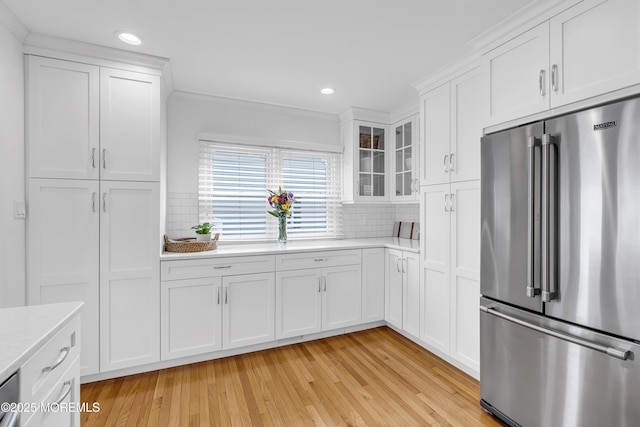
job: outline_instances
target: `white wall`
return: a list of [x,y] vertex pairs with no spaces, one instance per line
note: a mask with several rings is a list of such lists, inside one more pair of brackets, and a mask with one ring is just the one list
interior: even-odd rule
[[168,119],[168,182],[167,189],[169,193],[198,193],[198,133],[220,134],[253,139],[259,138],[268,141],[295,141],[340,147],[339,120],[338,116],[252,102],[178,92],[173,92],[169,98]]
[[[10,31],[7,21],[12,18],[8,16],[9,12],[0,3],[0,76],[0,307],[24,305],[26,301],[25,278],[25,220],[13,220],[13,200],[25,200],[24,159],[24,66],[21,40]],[[18,26],[14,22],[13,31]]]

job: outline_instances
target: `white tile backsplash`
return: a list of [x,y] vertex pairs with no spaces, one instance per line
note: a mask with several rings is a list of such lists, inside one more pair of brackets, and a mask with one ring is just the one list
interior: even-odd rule
[[168,236],[174,238],[190,237],[195,236],[195,232],[190,228],[199,223],[198,212],[198,193],[173,193],[169,192],[167,196],[167,223],[166,227]]
[[419,222],[419,206],[418,202],[413,204],[403,204],[395,205],[395,220],[403,222]]

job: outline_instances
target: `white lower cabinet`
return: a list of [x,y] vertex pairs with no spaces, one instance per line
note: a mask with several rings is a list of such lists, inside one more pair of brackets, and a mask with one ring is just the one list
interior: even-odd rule
[[386,249],[387,284],[385,317],[388,323],[418,338],[420,333],[419,262],[419,254],[392,249]]
[[223,277],[222,282],[224,296],[223,311],[223,349],[229,349],[272,341],[275,339],[274,328],[275,285],[273,273],[260,273],[235,276]]
[[421,254],[422,258],[420,300],[420,338],[431,347],[450,356],[475,372],[479,371],[479,303],[480,289],[479,285],[480,255],[480,181],[468,181],[459,183],[428,186],[421,187]]
[[385,248],[371,248],[362,250],[362,323],[366,323],[385,320]]
[[323,331],[357,325],[361,322],[362,289],[361,282],[361,264],[353,265],[297,270],[281,271],[276,274],[276,338],[280,339],[300,336]]
[[[190,261],[196,272],[203,272],[208,264],[211,277],[207,277],[173,280],[162,280],[161,285],[161,359],[166,360],[231,349],[275,340],[275,278],[273,272],[224,276],[219,272],[235,270],[245,264],[243,258],[239,258],[233,263],[226,259],[223,266],[218,260],[198,260]],[[163,279],[172,278],[171,267],[182,268],[184,261],[163,262]],[[263,265],[273,266],[273,257],[264,257],[272,261]]]

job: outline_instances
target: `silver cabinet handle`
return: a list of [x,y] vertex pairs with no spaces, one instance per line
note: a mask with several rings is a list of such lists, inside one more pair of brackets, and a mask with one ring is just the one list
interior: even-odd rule
[[103,193],[102,202],[103,212],[107,212],[107,192],[105,192]]
[[541,69],[539,73],[539,89],[540,95],[544,97],[545,95],[545,86],[544,82],[545,74],[545,70],[543,69]]
[[92,168],[96,168],[96,163],[95,159],[96,153],[96,148],[92,148],[91,160],[92,162]]
[[491,308],[480,306],[481,311],[495,316],[543,334],[547,335],[572,343],[600,352],[604,353],[612,357],[624,360],[629,359],[633,353],[629,350],[612,347],[607,346],[577,337],[553,330],[541,327],[508,315],[499,312],[493,308]]
[[455,153],[451,153],[449,159],[449,171],[452,172],[455,170],[454,167],[454,159]]
[[52,371],[65,361],[64,360],[68,357],[68,356],[70,352],[70,347],[64,347],[60,349],[60,353],[58,357],[54,362],[53,364],[42,369],[42,372],[48,372]]
[[327,280],[326,276],[323,276],[323,291],[326,292],[327,290]]
[[217,289],[217,304],[220,305],[221,293],[221,289],[219,286]]
[[321,291],[321,280],[322,280],[321,276],[319,276],[317,277],[318,281],[318,293],[322,292]]
[[448,167],[448,161],[449,155],[445,155],[443,160],[444,172],[447,173],[449,172]]
[[96,213],[96,203],[97,193],[95,192],[92,193],[92,199],[91,197],[92,203],[92,212]]
[[455,194],[451,193],[453,194],[450,194],[449,201],[450,201],[449,210],[450,212],[454,212],[455,210]]
[[313,260],[316,262],[324,262],[328,261],[328,258],[317,258]]
[[232,265],[227,265],[223,266],[214,266],[213,269],[227,269],[232,267]]
[[107,149],[103,149],[102,152],[102,157],[103,169],[106,169],[107,167]]
[[541,282],[542,288],[542,302],[549,302],[556,298],[556,287],[557,267],[555,258],[557,241],[556,236],[557,216],[556,199],[557,195],[556,191],[557,179],[557,156],[554,138],[548,134],[544,134],[542,138],[542,155],[543,159],[542,170],[542,236],[541,240],[542,252],[542,278]]
[[558,68],[556,64],[553,64],[551,70],[551,83],[552,89],[554,92],[558,92],[558,86],[557,82],[558,74],[557,75]]
[[73,381],[65,381],[63,384],[63,391],[66,386],[66,391],[63,392],[59,398],[54,404],[58,405],[63,402],[65,398],[69,395],[73,387],[72,382]]
[[396,261],[396,268],[397,272],[401,272],[400,268],[399,263],[401,259],[399,258],[397,258]]
[[227,304],[228,304],[228,299],[229,301],[228,294],[228,287],[226,287],[225,290],[225,298],[224,303]]
[[444,199],[444,208],[445,212],[449,212],[449,199],[449,195],[447,194],[445,194]]
[[534,224],[539,206],[539,192],[537,172],[539,165],[539,160],[540,140],[532,136],[528,140],[529,161],[528,162],[528,220],[527,224],[528,230],[527,234],[528,238],[527,275],[526,296],[532,298],[540,293],[540,288],[536,282],[537,276],[535,268],[537,258],[539,257],[539,233]]

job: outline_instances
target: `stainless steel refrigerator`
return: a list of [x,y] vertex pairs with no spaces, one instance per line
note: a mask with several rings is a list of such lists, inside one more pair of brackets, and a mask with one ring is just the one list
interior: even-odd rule
[[565,427],[640,426],[640,99],[632,99],[488,135],[481,140],[482,181],[481,194],[481,405],[509,425]]

